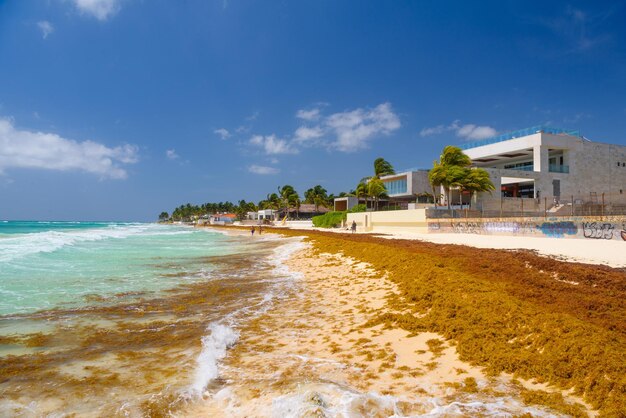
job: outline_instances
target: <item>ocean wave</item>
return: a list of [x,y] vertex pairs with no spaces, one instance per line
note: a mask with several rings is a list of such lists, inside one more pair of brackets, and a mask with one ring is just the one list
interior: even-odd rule
[[219,360],[225,357],[228,349],[239,339],[239,333],[232,328],[217,322],[214,322],[209,325],[210,334],[206,336],[202,337],[202,350],[197,360],[198,365],[193,383],[190,388],[191,395],[197,396],[201,396],[209,383],[219,376],[218,365]]
[[229,348],[239,339],[239,333],[236,328],[242,318],[251,319],[266,312],[273,304],[275,299],[283,296],[285,288],[290,286],[295,280],[301,277],[301,273],[291,271],[284,263],[296,252],[308,246],[300,239],[294,239],[274,249],[273,253],[268,260],[275,274],[274,283],[258,302],[242,308],[228,315],[221,322],[212,322],[208,327],[210,334],[202,337],[202,350],[197,360],[198,365],[195,374],[194,383],[183,393],[184,397],[195,397],[202,396],[208,384],[219,376],[219,361],[225,357]]
[[69,246],[73,246],[80,243],[112,239],[121,239],[137,235],[147,236],[188,234],[192,231],[172,231],[162,226],[146,224],[137,224],[124,226],[113,225],[103,228],[95,228],[75,230],[53,230],[9,236],[0,241],[0,262],[5,262],[40,253],[50,253]]

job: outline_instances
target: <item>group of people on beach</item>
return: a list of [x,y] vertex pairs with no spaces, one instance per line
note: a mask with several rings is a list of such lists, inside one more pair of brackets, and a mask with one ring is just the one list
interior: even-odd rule
[[[254,226],[252,226],[250,232],[251,230],[251,236],[254,236],[255,230],[256,232],[256,227]],[[259,224],[258,229],[259,235],[262,234],[262,226],[260,225]]]

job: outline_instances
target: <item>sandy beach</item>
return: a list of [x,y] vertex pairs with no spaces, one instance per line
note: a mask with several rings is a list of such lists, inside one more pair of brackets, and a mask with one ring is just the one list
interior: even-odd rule
[[[530,329],[539,325],[524,321],[525,315],[536,316],[540,323],[550,316],[575,321],[568,325],[587,332],[591,327],[570,305],[561,310],[546,310],[544,302],[532,295],[533,289],[523,295],[503,289],[501,283],[490,289],[500,272],[494,271],[486,288],[475,288],[476,282],[455,290],[464,302],[445,300],[445,291],[437,296],[436,286],[448,287],[445,270],[428,284],[433,291],[427,304],[412,298],[405,282],[397,281],[398,263],[403,264],[404,241],[390,241],[364,235],[342,235],[347,241],[334,239],[339,235],[310,231],[308,248],[295,255],[286,265],[301,277],[293,294],[241,329],[240,340],[229,352],[220,368],[220,379],[227,384],[217,392],[205,394],[206,401],[192,414],[196,416],[224,413],[230,416],[475,416],[494,414],[517,416],[595,416],[604,411],[614,411],[615,403],[598,401],[581,389],[580,374],[571,379],[550,379],[545,368],[554,367],[541,358],[544,349],[561,350],[556,342],[542,341],[543,349],[532,342],[534,332],[523,331],[526,342],[505,355],[500,347],[485,347],[490,327],[503,326],[490,332],[508,332],[511,346],[518,337],[510,330],[523,323]],[[551,302],[571,296],[573,288],[618,287],[622,293],[624,273],[602,267],[621,283],[593,282],[594,278],[575,282],[571,278],[593,268],[549,259],[524,251],[521,269],[550,282],[555,291]],[[485,317],[490,314],[474,292],[504,292],[495,296],[507,311],[506,298],[513,296],[520,322],[509,315],[510,325]],[[484,322],[474,326],[452,319],[428,320],[438,308],[433,304],[453,302],[456,312],[462,312],[464,303]],[[450,259],[475,258],[482,250],[474,249],[467,254],[465,247],[436,245],[414,241],[408,249],[427,247],[426,253],[449,253]],[[509,262],[515,257],[508,251],[483,251],[487,256],[482,268],[495,263]],[[395,261],[380,254],[383,267],[366,261],[375,259],[365,245],[376,246],[374,253],[383,246],[397,255]],[[536,374],[514,364],[520,360],[515,350],[523,352],[526,363],[535,361],[529,354],[536,352]],[[490,356],[511,356],[511,365],[495,367]],[[614,348],[623,353],[623,346],[610,346],[601,356],[612,356]],[[470,353],[466,344],[477,346],[485,353],[478,355]],[[541,287],[550,292],[545,283],[528,283],[530,288]],[[607,369],[615,365],[600,358],[596,361]],[[548,265],[561,270],[562,277],[548,269]],[[614,312],[602,320],[616,321]],[[288,235],[297,235],[303,231],[291,231]],[[621,327],[616,336],[623,340]],[[592,338],[605,338],[600,332]],[[610,330],[616,325],[602,324]],[[406,269],[399,274],[411,276]],[[615,310],[624,310],[622,302]],[[467,327],[451,331],[450,327]]]
[[[480,248],[515,250],[530,250],[542,255],[567,261],[610,266],[616,268],[626,268],[626,242],[607,240],[579,239],[570,239],[505,235],[456,234],[446,233],[420,233],[403,231],[399,228],[381,229],[374,233],[363,232],[357,230],[356,234],[366,234],[378,236],[389,239],[402,239],[417,240],[440,244],[448,244],[463,245]],[[288,229],[315,230],[345,234],[351,233],[346,229],[337,228],[333,229],[322,229],[299,224]]]
[[[401,329],[369,324],[376,316],[388,311],[385,299],[398,293],[398,289],[384,274],[355,259],[336,254],[317,252],[310,248],[295,255],[287,264],[291,270],[303,274],[299,289],[290,299],[256,319],[241,331],[241,338],[225,359],[220,375],[224,381],[233,383],[212,396],[194,415],[201,416],[224,413],[234,417],[261,416],[430,416],[459,416],[500,413],[543,415],[548,414],[547,408],[525,405],[520,395],[521,390],[541,386],[513,380],[510,376],[488,377],[482,369],[460,360],[453,343],[434,332],[412,333]],[[582,399],[570,398],[581,403]]]

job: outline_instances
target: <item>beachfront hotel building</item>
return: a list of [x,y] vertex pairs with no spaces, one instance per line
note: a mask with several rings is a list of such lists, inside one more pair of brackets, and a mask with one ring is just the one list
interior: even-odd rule
[[[380,179],[385,186],[388,199],[382,200],[385,206],[391,205],[404,207],[406,208],[410,203],[414,203],[427,195],[432,197],[432,190],[428,178],[428,169],[416,169],[403,171],[395,174],[380,177]],[[354,196],[347,196],[334,199],[334,210],[338,211],[349,210],[360,203],[364,203],[364,198],[359,199]]]
[[414,202],[418,201],[421,196],[427,195],[432,195],[432,188],[429,182],[427,169],[419,169],[405,171],[394,174],[381,177],[381,180],[385,186],[391,203],[395,203]]
[[[585,214],[590,206],[613,207],[626,212],[626,146],[590,141],[575,131],[543,126],[537,126],[500,135],[487,139],[462,145],[463,152],[471,158],[474,167],[480,167],[488,172],[495,187],[495,191],[476,194],[470,203],[470,193],[461,194],[457,188],[450,191],[450,204],[458,209],[460,203],[475,210],[505,212],[536,212],[547,211],[568,214]],[[389,199],[384,205],[406,206],[410,203],[420,203],[419,197],[433,194],[428,178],[428,169],[405,171],[382,177]],[[335,210],[347,210],[364,201],[352,196],[335,199]],[[439,209],[447,209],[447,202],[443,202]],[[443,189],[439,188],[434,193],[444,195]]]
[[472,160],[474,166],[483,168],[488,171],[498,193],[482,193],[477,198],[478,204],[491,198],[520,198],[533,199],[537,202],[546,201],[568,204],[572,198],[581,204],[585,201],[599,202],[603,195],[610,196],[615,201],[626,201],[626,146],[616,145],[590,141],[577,132],[550,127],[538,126],[501,135],[483,141],[463,145],[463,150]]

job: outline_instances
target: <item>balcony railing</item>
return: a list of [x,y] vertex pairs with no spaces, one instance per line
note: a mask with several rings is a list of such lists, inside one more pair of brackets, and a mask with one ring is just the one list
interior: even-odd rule
[[565,165],[558,165],[550,164],[549,167],[549,172],[562,173],[569,173],[569,166]]
[[528,171],[534,171],[534,166],[532,165],[528,166],[523,166],[504,168],[509,170]]
[[506,133],[489,138],[479,141],[467,143],[459,146],[463,150],[491,144],[530,135],[540,132],[555,135],[564,134],[566,135],[580,137],[580,132],[576,130],[569,130],[543,125],[536,126]]

